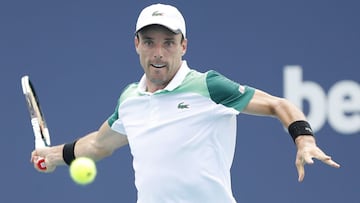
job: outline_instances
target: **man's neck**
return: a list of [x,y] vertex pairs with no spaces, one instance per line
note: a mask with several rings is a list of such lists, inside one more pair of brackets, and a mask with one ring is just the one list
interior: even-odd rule
[[167,85],[168,83],[164,85],[158,85],[154,84],[147,80],[146,88],[146,92],[154,93],[155,92],[159,90],[160,90],[164,89]]

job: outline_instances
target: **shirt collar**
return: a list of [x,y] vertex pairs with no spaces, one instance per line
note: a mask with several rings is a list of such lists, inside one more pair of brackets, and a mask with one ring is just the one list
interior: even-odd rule
[[[171,91],[173,90],[180,85],[190,70],[190,69],[188,66],[186,61],[184,60],[183,59],[181,66],[173,78],[165,88],[161,90],[156,91],[156,92],[160,92],[165,90],[167,91]],[[146,92],[146,75],[144,74],[139,81],[138,90],[140,93],[149,94],[149,92]]]

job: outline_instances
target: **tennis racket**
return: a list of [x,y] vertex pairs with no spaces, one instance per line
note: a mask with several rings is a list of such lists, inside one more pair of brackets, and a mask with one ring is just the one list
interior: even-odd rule
[[[26,102],[30,115],[35,141],[35,149],[50,146],[50,137],[46,122],[44,116],[43,111],[42,113],[39,101],[39,100],[34,89],[34,87],[30,81],[29,76],[25,75],[21,79],[22,88],[24,96],[25,96]],[[39,158],[41,159],[36,160],[38,168],[42,170],[46,170],[46,166],[44,158]]]

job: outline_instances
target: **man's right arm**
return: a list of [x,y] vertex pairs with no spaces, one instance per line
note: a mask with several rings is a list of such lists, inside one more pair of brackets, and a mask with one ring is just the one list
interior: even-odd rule
[[[96,161],[104,158],[111,155],[115,150],[129,143],[126,136],[116,132],[111,129],[107,121],[105,121],[99,129],[82,137],[77,141],[75,145],[74,152],[75,157],[80,157],[85,156],[91,158]],[[64,144],[55,146],[43,148],[34,150],[31,155],[31,161],[36,169],[41,172],[51,172],[55,170],[56,166],[61,165],[65,165],[63,158],[63,150]],[[45,171],[38,168],[36,163],[39,158],[45,158],[45,163],[47,168]]]

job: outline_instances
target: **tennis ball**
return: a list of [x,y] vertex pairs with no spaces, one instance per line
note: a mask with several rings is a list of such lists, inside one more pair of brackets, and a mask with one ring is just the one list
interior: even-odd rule
[[92,183],[96,177],[97,171],[95,162],[91,159],[86,157],[79,157],[72,161],[72,162],[69,169],[70,171],[70,175],[73,181],[78,184],[81,185],[86,185]]

